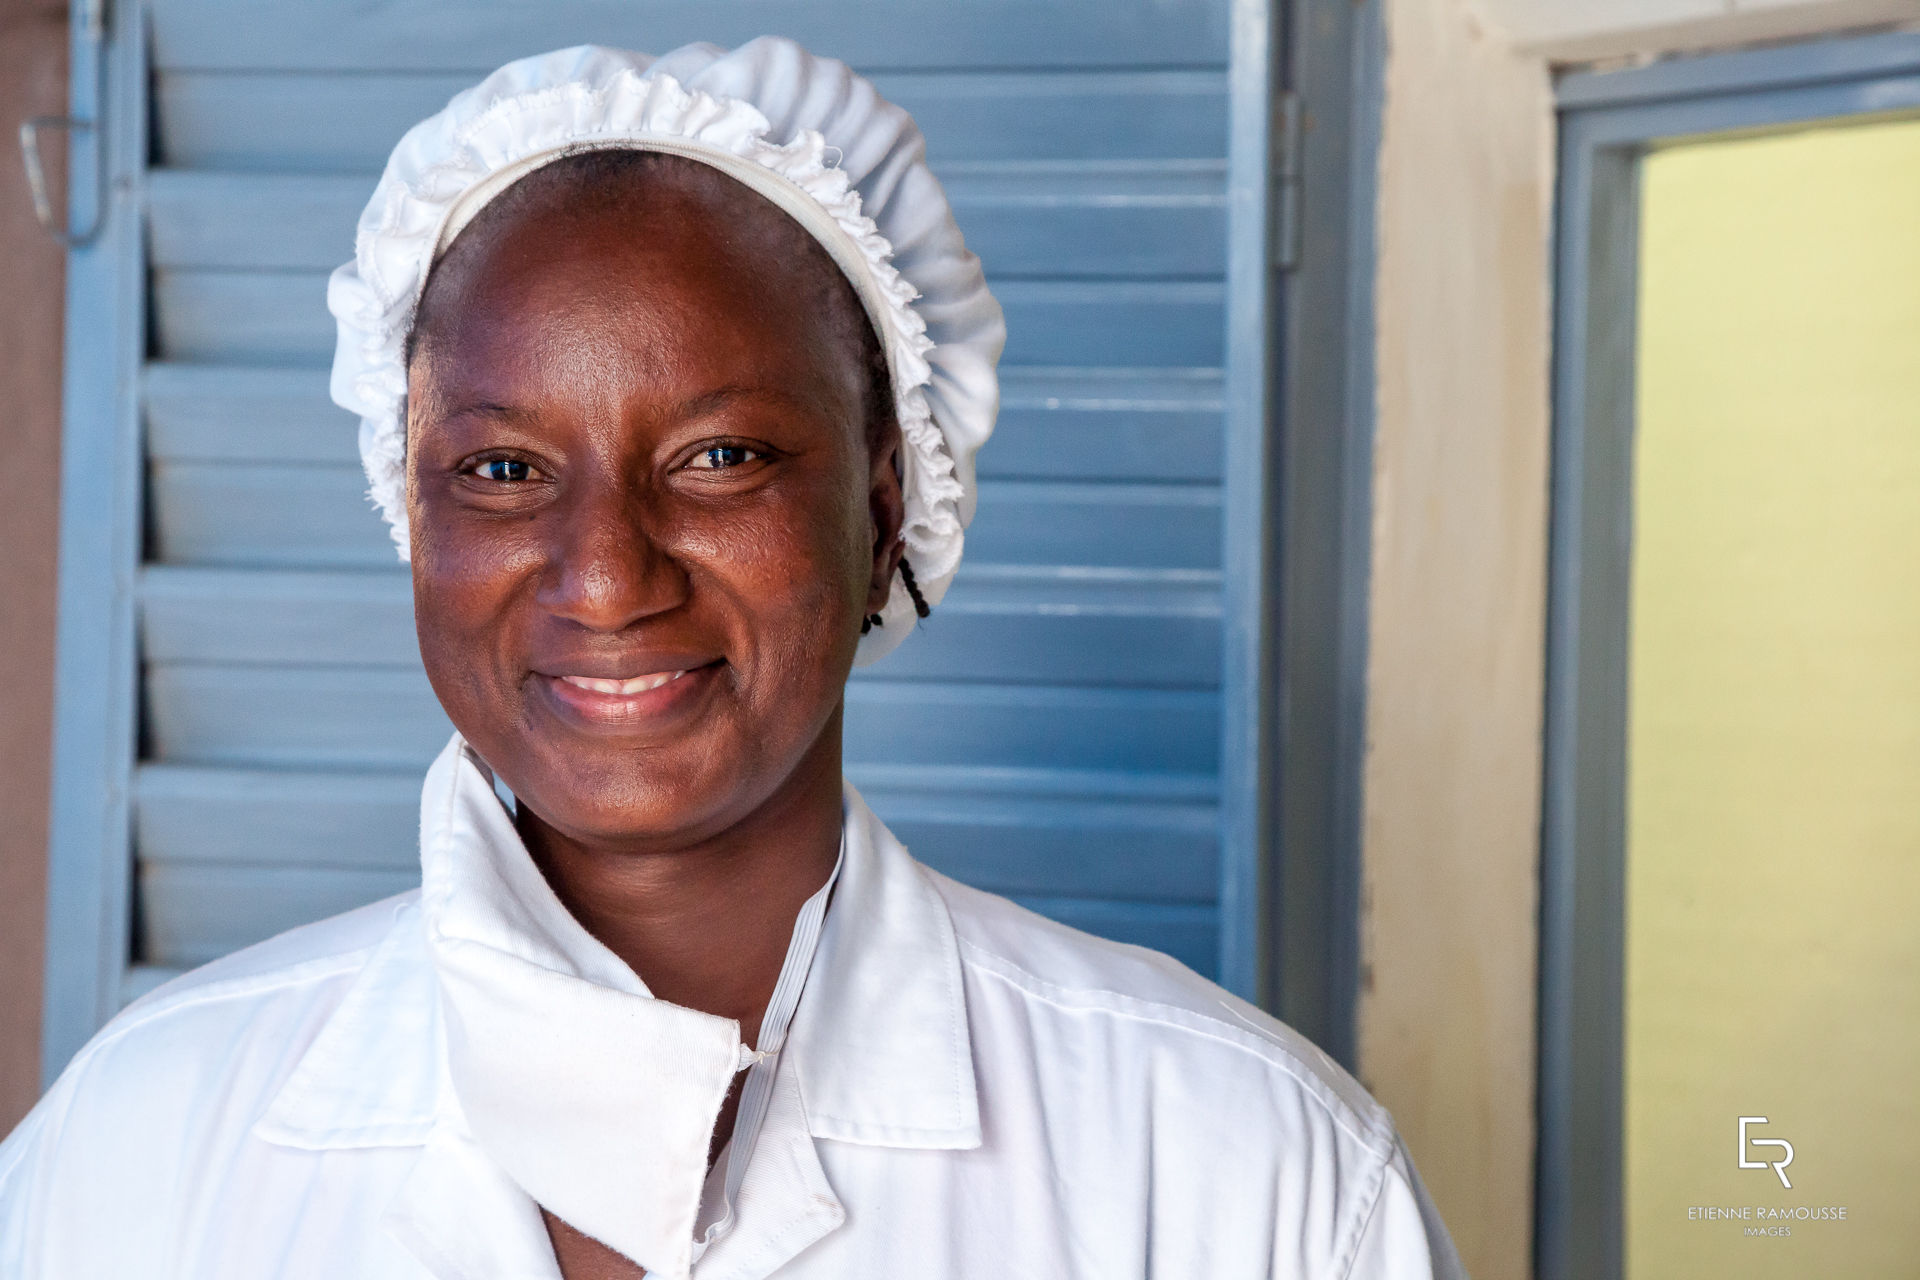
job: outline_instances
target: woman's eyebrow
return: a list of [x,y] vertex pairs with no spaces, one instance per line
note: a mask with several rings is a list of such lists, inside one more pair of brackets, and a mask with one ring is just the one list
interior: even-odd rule
[[679,421],[696,418],[715,412],[736,400],[757,400],[774,402],[786,408],[805,411],[808,407],[805,402],[781,389],[773,387],[738,384],[729,384],[700,394],[683,401],[675,409],[673,419]]
[[466,417],[482,418],[517,425],[530,422],[538,416],[535,410],[519,406],[505,405],[489,401],[477,401],[454,403],[439,416],[444,420]]

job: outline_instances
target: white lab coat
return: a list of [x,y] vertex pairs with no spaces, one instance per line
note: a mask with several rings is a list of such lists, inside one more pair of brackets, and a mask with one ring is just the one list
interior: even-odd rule
[[[705,1157],[713,1081],[731,1079],[738,1026],[659,1002],[559,908],[528,859],[478,760],[457,736],[429,775],[423,797],[423,889],[285,934],[178,979],[131,1006],[96,1036],[0,1150],[0,1274],[15,1280],[423,1280],[556,1279],[557,1271],[534,1196],[667,1277],[976,1280],[980,1277],[1409,1280],[1458,1276],[1456,1256],[1387,1114],[1340,1068],[1297,1034],[1164,956],[1070,930],[920,866],[848,787],[841,869],[791,1031],[770,1063],[772,1094],[726,1229],[701,1252],[690,1241],[715,1215]],[[480,958],[461,975],[448,954]]]

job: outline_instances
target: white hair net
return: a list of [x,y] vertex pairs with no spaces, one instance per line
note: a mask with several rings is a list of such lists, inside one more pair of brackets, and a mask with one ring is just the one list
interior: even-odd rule
[[[728,51],[702,43],[657,57],[588,45],[510,62],[408,132],[396,147],[358,225],[355,258],[332,273],[327,297],[339,331],[331,384],[333,400],[361,417],[360,446],[372,497],[389,523],[402,560],[409,545],[405,497],[406,347],[430,267],[486,202],[544,163],[585,150],[621,148],[673,152],[714,166],[774,201],[821,242],[852,283],[885,350],[901,432],[905,554],[928,603],[940,601],[957,568],[975,500],[974,456],[992,430],[999,402],[995,367],[1006,336],[1002,312],[954,221],[945,193],[924,162],[924,140],[910,116],[839,61],[813,55],[790,40],[767,37]],[[915,609],[897,576],[880,624],[861,640],[858,661],[872,662],[896,646],[915,623]]]

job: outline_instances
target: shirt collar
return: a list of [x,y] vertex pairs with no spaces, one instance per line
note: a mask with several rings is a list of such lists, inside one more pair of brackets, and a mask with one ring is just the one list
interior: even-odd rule
[[461,1114],[481,1151],[539,1204],[657,1275],[682,1276],[690,1271],[712,1127],[744,1057],[739,1023],[652,997],[640,979],[571,916],[533,863],[477,756],[456,738],[428,775],[422,818],[422,917],[444,1017],[447,1074]]
[[843,783],[846,827],[844,861],[809,985],[790,1032],[790,1064],[798,1077],[811,1133],[816,1137],[879,1146],[938,1149],[977,1148],[981,1135],[958,943],[945,902],[923,869],[875,815],[852,785]]
[[[966,1149],[980,1145],[980,1123],[957,940],[944,900],[925,872],[848,783],[844,785],[845,856],[807,988],[790,1030],[783,1058],[799,1081],[809,1134],[821,1139],[903,1148]],[[254,1131],[278,1145],[321,1149],[424,1144],[436,1121],[450,1111],[444,1009],[418,908],[403,908],[402,918],[370,956]],[[533,963],[551,963],[609,989],[640,995],[646,989],[627,967],[563,913],[496,801],[491,812],[478,799],[492,790],[483,766],[457,733],[429,775],[423,794],[423,834],[455,793],[466,798],[450,831],[460,841],[483,841],[503,857],[485,860],[507,903],[538,903],[530,912],[495,914],[511,952]]]

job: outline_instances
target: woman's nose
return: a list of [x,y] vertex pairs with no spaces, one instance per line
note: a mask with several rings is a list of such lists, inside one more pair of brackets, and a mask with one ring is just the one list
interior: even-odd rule
[[643,495],[609,490],[595,495],[582,495],[557,527],[538,598],[541,605],[553,614],[598,632],[617,632],[685,603],[691,583],[683,566],[663,548],[657,535],[664,524]]

